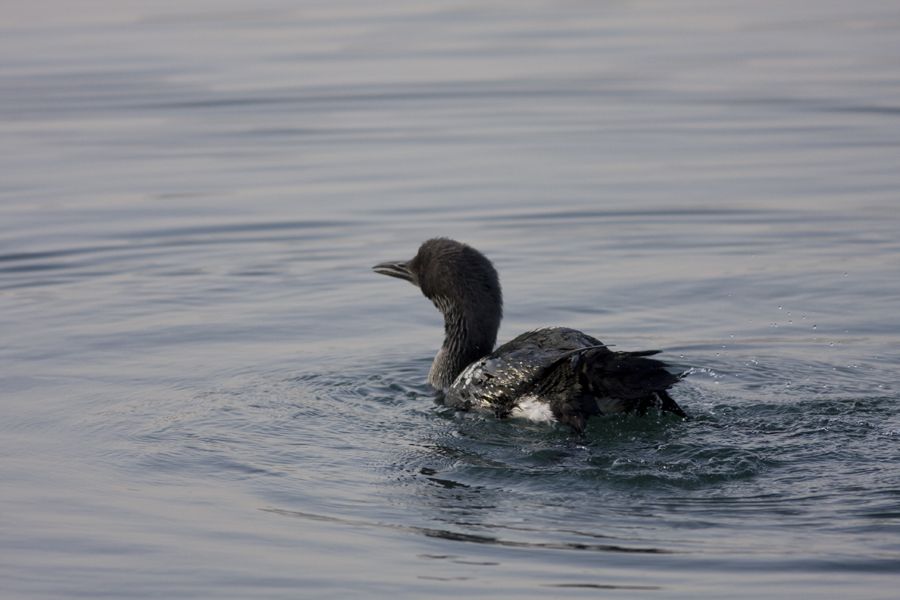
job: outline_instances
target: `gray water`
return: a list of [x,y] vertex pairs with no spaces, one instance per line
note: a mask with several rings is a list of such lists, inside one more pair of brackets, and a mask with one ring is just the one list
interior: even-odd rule
[[[900,3],[875,1],[493,2],[165,2],[7,3],[0,12],[0,589],[3,598],[654,598],[894,598],[900,578],[900,242]],[[423,380],[442,336],[440,314],[410,285],[371,273],[374,262],[411,257],[422,240],[439,234],[469,242],[494,260],[504,285],[507,310],[500,341],[539,325],[572,325],[624,350],[660,348],[665,359],[691,373],[672,393],[693,420],[652,416],[596,419],[582,439],[559,427],[458,414],[437,404]]]

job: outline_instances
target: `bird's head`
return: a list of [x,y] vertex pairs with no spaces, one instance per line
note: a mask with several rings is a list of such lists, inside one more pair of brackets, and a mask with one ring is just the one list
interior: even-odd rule
[[471,312],[481,312],[496,315],[498,322],[502,312],[502,294],[497,273],[492,264],[483,254],[468,245],[446,238],[429,239],[421,245],[415,257],[406,261],[387,261],[374,266],[373,270],[378,273],[406,280],[419,287],[424,295],[430,299],[446,314],[448,308],[456,308]]
[[415,256],[411,260],[382,262],[372,268],[375,272],[408,281],[420,288],[422,292],[444,314],[445,328],[445,342],[436,360],[430,380],[438,387],[449,385],[448,381],[470,362],[487,354],[493,349],[502,316],[502,294],[497,273],[492,264],[483,254],[468,245],[446,238],[434,238],[423,243]]

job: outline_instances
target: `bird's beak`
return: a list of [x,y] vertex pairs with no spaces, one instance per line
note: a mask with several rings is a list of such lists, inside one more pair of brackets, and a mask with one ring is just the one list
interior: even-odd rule
[[402,279],[407,281],[415,285],[418,285],[415,277],[408,265],[408,261],[388,261],[376,265],[372,267],[375,272],[385,275]]

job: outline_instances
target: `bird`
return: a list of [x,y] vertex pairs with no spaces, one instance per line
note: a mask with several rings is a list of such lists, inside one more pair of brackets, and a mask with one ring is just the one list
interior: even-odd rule
[[498,274],[490,260],[472,246],[447,238],[433,238],[422,243],[414,257],[408,260],[382,262],[372,267],[376,273],[404,280],[418,287],[444,316],[444,340],[432,363],[427,379],[446,405],[462,411],[477,410],[493,413],[497,418],[522,417],[535,421],[558,422],[568,426],[576,433],[583,434],[590,418],[596,415],[627,413],[645,414],[652,408],[684,418],[689,417],[666,391],[681,379],[681,375],[672,372],[666,363],[650,357],[661,351],[615,351],[597,339],[576,329],[564,327],[545,327],[526,332],[494,349],[503,311],[503,300]]

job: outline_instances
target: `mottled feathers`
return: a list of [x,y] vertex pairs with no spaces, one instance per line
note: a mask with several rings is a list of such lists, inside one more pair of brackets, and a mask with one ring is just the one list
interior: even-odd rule
[[535,398],[548,403],[555,418],[579,432],[583,431],[589,416],[629,412],[642,414],[652,407],[682,416],[687,416],[665,390],[680,379],[668,371],[664,363],[647,357],[658,351],[630,352],[615,352],[604,346],[600,341],[577,330],[565,328],[546,328],[522,334],[466,368],[448,389],[445,400],[448,404],[464,410],[475,409],[491,410],[499,418],[509,416],[522,398]]

